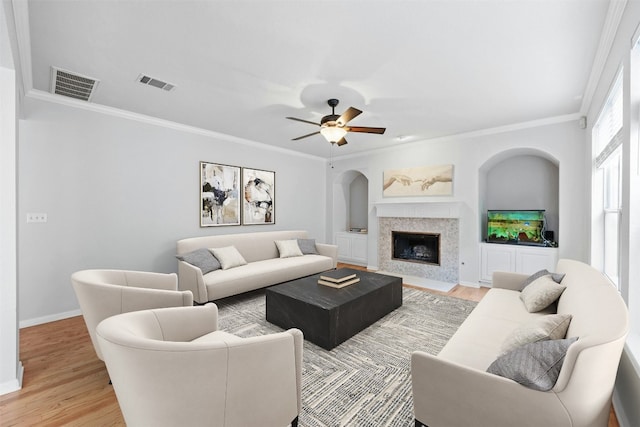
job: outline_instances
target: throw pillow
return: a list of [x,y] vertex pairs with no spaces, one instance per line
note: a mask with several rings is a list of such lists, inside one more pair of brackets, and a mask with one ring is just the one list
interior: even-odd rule
[[210,250],[220,263],[223,270],[244,265],[248,263],[242,256],[237,249],[233,246],[227,246],[229,247],[215,248],[211,248]]
[[569,314],[555,314],[540,317],[517,328],[506,338],[501,347],[501,354],[504,354],[512,350],[525,344],[546,340],[555,340],[564,338],[570,323],[572,316]]
[[543,276],[547,275],[551,275],[554,281],[560,284],[565,275],[566,274],[556,273],[552,273],[545,269],[543,269],[533,274],[525,279],[521,286],[520,290],[524,289],[527,286],[537,279]]
[[221,268],[220,264],[210,251],[204,248],[180,255],[176,255],[176,258],[182,261],[184,261],[201,269],[202,274],[206,274],[210,272]]
[[575,337],[567,339],[541,341],[527,344],[498,357],[488,368],[487,372],[511,379],[522,385],[538,391],[548,391],[555,385],[563,363],[566,352],[571,344],[579,338]]
[[316,246],[315,239],[297,239],[297,242],[302,254],[318,254],[318,252]]
[[520,299],[523,301],[526,308],[529,312],[537,312],[546,308],[558,299],[566,287],[554,281],[550,275],[545,275],[535,280],[529,285],[523,289],[520,295]]
[[276,240],[275,243],[278,249],[280,258],[284,258],[302,256],[303,254],[299,248],[297,240],[293,239],[294,240]]

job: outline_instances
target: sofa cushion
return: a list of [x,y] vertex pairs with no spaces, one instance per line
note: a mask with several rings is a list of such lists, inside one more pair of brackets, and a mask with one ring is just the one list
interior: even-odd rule
[[527,286],[537,279],[546,275],[551,275],[553,280],[558,283],[561,283],[562,279],[564,278],[565,274],[557,273],[552,273],[545,269],[535,272],[525,279],[521,286],[520,290],[524,289]]
[[218,261],[208,249],[203,248],[181,255],[175,255],[178,260],[186,262],[199,268],[202,272],[202,274],[206,274],[210,272],[222,268]]
[[538,278],[523,289],[520,295],[520,299],[524,302],[526,309],[530,312],[537,312],[546,308],[556,301],[560,296],[566,287],[554,281],[550,274]]
[[299,248],[298,243],[296,239],[292,239],[290,240],[276,240],[275,243],[278,249],[280,258],[284,258],[302,256],[303,254]]
[[501,348],[501,355],[515,349],[525,344],[545,340],[555,340],[564,338],[572,316],[569,314],[554,314],[537,318],[524,324],[512,331],[503,342]]
[[540,341],[527,344],[498,357],[488,368],[487,372],[511,379],[526,387],[540,391],[548,391],[554,386],[558,378],[566,352],[570,345],[579,338],[575,337],[567,339]]
[[298,245],[302,253],[306,255],[309,254],[318,254],[318,251],[317,251],[315,239],[297,239]]
[[241,266],[247,264],[247,262],[242,256],[237,249],[233,246],[226,246],[228,247],[216,248],[211,248],[210,250],[220,263],[223,270],[226,270],[230,268]]

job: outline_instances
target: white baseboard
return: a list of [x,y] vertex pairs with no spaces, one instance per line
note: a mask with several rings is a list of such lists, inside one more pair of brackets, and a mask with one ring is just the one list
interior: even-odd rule
[[459,283],[460,285],[474,288],[478,288],[482,287],[481,283],[473,282],[460,281]]
[[620,427],[632,427],[632,425],[629,421],[620,400],[616,389],[614,389],[612,400],[613,405],[617,420]]
[[11,380],[0,384],[0,395],[8,394],[19,390],[22,388],[22,384],[24,372],[24,368],[21,362],[19,360],[17,370],[17,378]]
[[69,318],[81,315],[81,309],[70,311],[31,319],[23,320],[19,322],[19,329],[38,325],[55,321]]

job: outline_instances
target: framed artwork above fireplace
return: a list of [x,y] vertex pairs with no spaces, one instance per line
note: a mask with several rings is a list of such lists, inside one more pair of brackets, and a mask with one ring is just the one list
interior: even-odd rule
[[446,165],[435,165],[410,168],[385,170],[383,173],[383,197],[430,196],[448,196],[453,195],[453,165],[448,164]]

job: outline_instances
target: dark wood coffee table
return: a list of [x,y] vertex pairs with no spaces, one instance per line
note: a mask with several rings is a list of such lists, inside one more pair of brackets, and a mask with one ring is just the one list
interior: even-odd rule
[[360,278],[360,282],[338,289],[318,284],[318,280],[322,273],[266,288],[266,320],[285,329],[296,328],[302,330],[305,339],[328,350],[332,349],[372,324],[384,316],[402,305],[402,278],[352,269],[340,269],[347,274],[355,273]]

